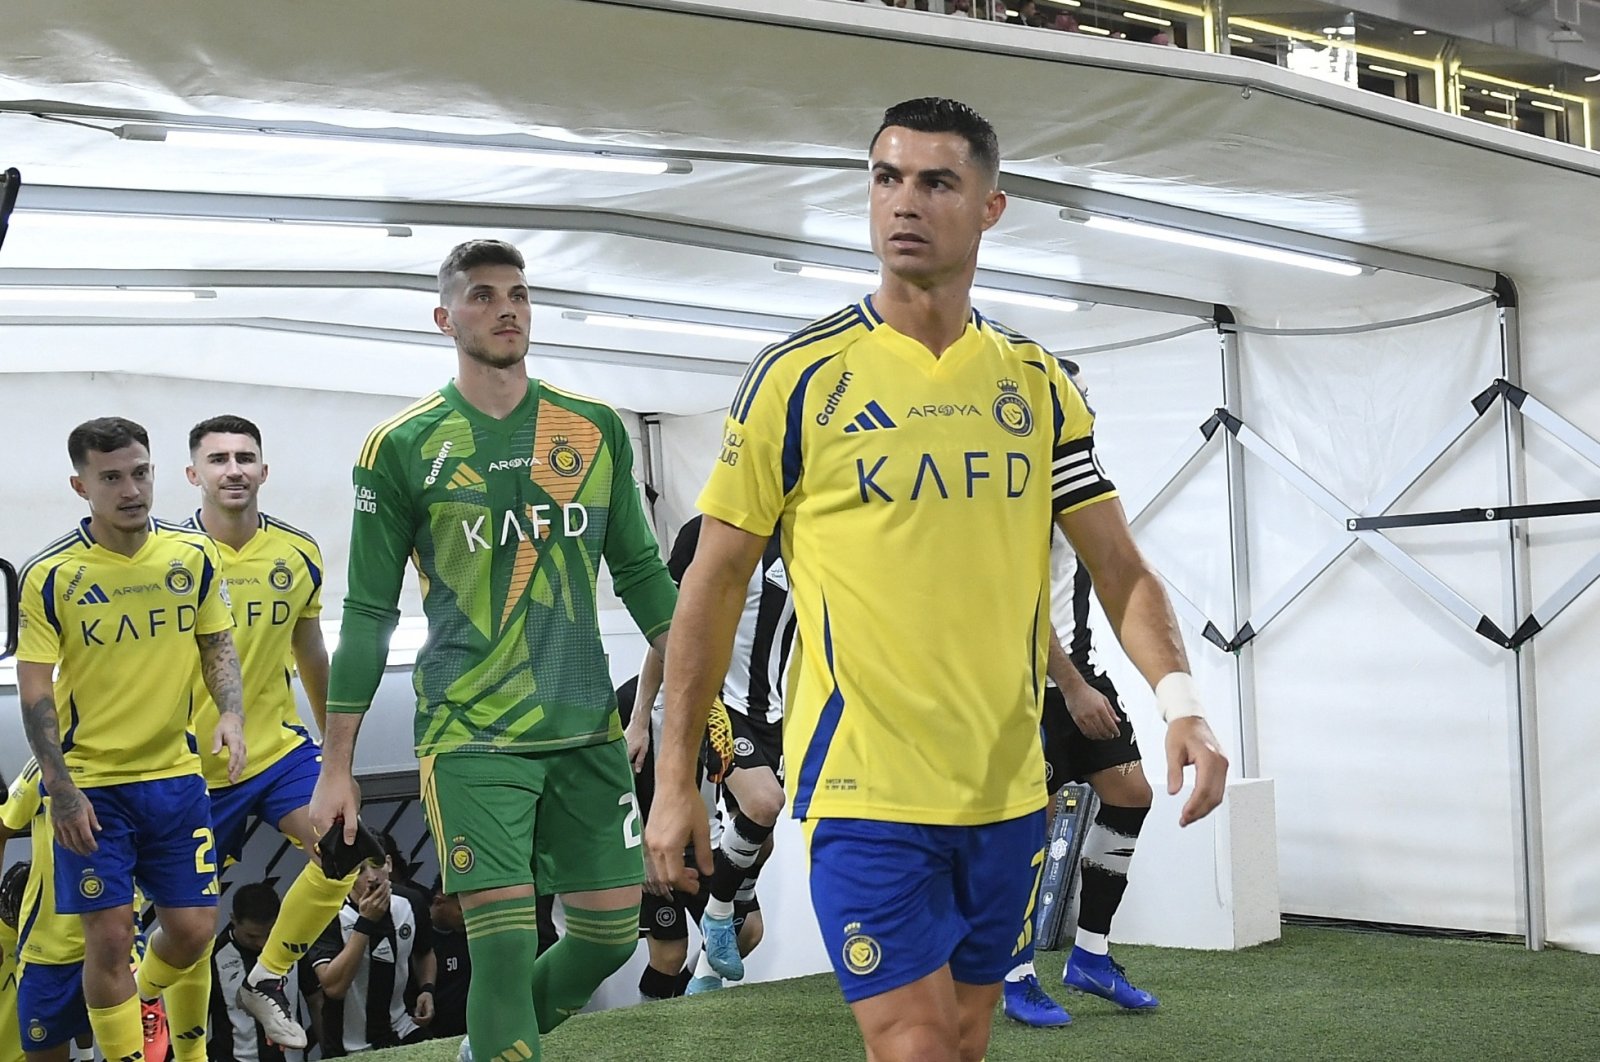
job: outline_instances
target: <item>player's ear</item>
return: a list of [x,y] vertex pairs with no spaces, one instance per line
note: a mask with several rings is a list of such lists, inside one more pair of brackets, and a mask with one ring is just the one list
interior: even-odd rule
[[997,188],[989,193],[985,203],[983,230],[986,231],[994,226],[1000,219],[1007,205],[1006,193]]
[[434,307],[433,315],[436,326],[442,333],[453,337],[454,333],[448,309],[442,306]]
[[270,466],[265,463],[261,464],[261,482],[265,483],[268,477],[270,470]]
[[76,494],[81,498],[87,499],[87,493],[83,481],[78,475],[75,474],[69,477],[69,483]]
[[185,467],[185,474],[188,482],[192,485],[199,486],[200,482],[197,472],[193,465],[190,465]]

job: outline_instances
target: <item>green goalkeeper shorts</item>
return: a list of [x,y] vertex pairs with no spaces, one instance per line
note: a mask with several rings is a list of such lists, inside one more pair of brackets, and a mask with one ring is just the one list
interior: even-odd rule
[[545,753],[446,752],[421,759],[421,788],[428,824],[435,840],[445,893],[469,892],[533,883],[540,894],[583,892],[643,882],[642,825],[624,740]]

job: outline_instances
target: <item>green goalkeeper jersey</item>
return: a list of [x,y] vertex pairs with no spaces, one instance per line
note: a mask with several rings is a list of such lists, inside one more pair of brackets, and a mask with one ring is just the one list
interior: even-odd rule
[[547,751],[614,740],[621,732],[598,624],[595,582],[602,557],[609,567],[615,590],[647,639],[667,629],[677,593],[662,559],[633,478],[631,442],[618,415],[610,406],[532,380],[520,405],[502,420],[488,416],[467,403],[451,383],[377,426],[368,436],[354,470],[355,499],[347,597],[330,679],[329,712],[365,712],[381,678],[407,558],[418,568],[429,632],[413,671],[416,694],[415,746],[419,756],[456,751]]

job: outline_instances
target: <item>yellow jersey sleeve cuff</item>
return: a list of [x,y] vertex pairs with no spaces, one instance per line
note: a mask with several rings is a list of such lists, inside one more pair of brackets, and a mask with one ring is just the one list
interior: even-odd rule
[[701,512],[748,533],[764,538],[769,537],[776,530],[777,520],[765,522],[756,515],[748,512],[723,505],[716,500],[703,495],[696,503]]

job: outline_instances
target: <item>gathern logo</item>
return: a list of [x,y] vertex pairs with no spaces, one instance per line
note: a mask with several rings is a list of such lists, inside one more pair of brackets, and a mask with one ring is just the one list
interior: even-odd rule
[[194,587],[194,577],[186,568],[182,567],[181,562],[174,560],[166,576],[165,581],[166,588],[175,595],[184,596],[190,593]]
[[749,757],[753,755],[755,751],[755,747],[753,743],[749,738],[743,737],[738,737],[734,743],[734,751],[736,756],[741,757]]
[[456,873],[465,874],[471,871],[475,863],[475,856],[470,846],[461,838],[457,838],[449,853],[450,866]]
[[865,976],[873,972],[881,962],[881,947],[875,939],[860,932],[860,923],[851,923],[845,926],[846,938],[843,945],[842,954],[846,968],[852,973],[859,976]]
[[276,560],[268,578],[269,585],[274,589],[280,592],[287,592],[293,586],[293,574],[285,560],[280,558]]
[[47,1031],[38,1019],[34,1019],[29,1022],[28,1034],[30,1039],[36,1042],[43,1041],[47,1035]]
[[1018,393],[1019,385],[1013,380],[1003,379],[997,382],[1001,391],[992,408],[994,417],[998,424],[1009,433],[1021,437],[1029,435],[1033,427],[1033,415],[1026,401]]
[[558,435],[553,440],[554,444],[548,455],[549,464],[557,474],[564,477],[573,477],[579,475],[583,468],[583,457],[576,449],[569,445],[567,437]]
[[678,917],[675,908],[668,906],[662,906],[657,909],[654,918],[657,925],[663,927],[670,927],[676,923]]
[[429,474],[425,478],[424,483],[426,487],[434,485],[453,446],[453,440],[446,439],[443,443],[430,468]]
[[834,388],[825,400],[823,410],[816,415],[816,422],[820,425],[826,425],[837,411],[841,401],[848,389],[853,374],[849,371],[844,371],[839,378]]
[[402,940],[409,939],[412,934],[412,927],[408,924],[402,924],[397,929],[397,936]]

